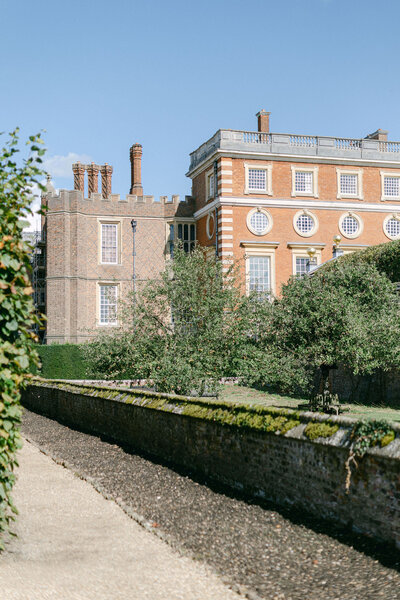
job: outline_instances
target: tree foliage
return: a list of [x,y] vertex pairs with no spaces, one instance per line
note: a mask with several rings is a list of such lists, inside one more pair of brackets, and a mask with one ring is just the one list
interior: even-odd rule
[[30,330],[37,318],[34,313],[31,284],[28,276],[30,267],[29,259],[30,247],[22,240],[22,230],[26,223],[23,219],[29,211],[32,184],[37,183],[41,188],[38,178],[43,175],[40,165],[44,151],[41,147],[42,141],[39,135],[29,137],[30,156],[19,167],[16,158],[18,150],[18,129],[10,134],[10,138],[0,152],[0,395],[0,538],[7,531],[16,509],[12,501],[11,492],[15,479],[14,470],[17,465],[16,451],[20,446],[19,428],[21,412],[19,403],[21,387],[25,381],[31,364],[38,360],[32,344],[36,337]]
[[150,378],[159,391],[202,394],[215,392],[220,378],[228,373],[241,349],[244,339],[243,330],[246,326],[242,309],[243,299],[240,294],[234,266],[225,273],[220,260],[205,258],[204,249],[198,246],[189,255],[178,245],[174,252],[174,259],[166,264],[166,268],[158,280],[148,281],[122,309],[122,325],[118,330],[107,335],[101,335],[88,348],[90,368],[109,377]]
[[[343,262],[339,260],[312,276],[293,280],[283,287],[281,298],[275,300],[270,312],[270,318],[265,320],[264,327],[255,344],[254,357],[259,362],[258,383],[276,385],[287,391],[309,391],[315,370],[338,365],[346,366],[354,373],[370,373],[379,368],[386,370],[400,366],[400,305],[394,284],[374,266],[367,263]],[[249,379],[257,379],[253,369]]]

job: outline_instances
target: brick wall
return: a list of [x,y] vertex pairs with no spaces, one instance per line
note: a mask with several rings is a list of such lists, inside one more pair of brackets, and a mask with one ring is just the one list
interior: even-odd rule
[[[353,472],[349,493],[345,491],[345,462],[349,452],[349,434],[355,420],[343,417],[329,417],[329,421],[338,425],[340,429],[331,437],[309,441],[303,433],[308,422],[328,420],[326,416],[304,413],[300,416],[300,423],[284,435],[264,432],[251,426],[230,425],[215,421],[212,412],[217,406],[197,399],[145,392],[48,382],[30,385],[23,393],[22,403],[30,409],[91,433],[102,434],[163,459],[199,472],[230,487],[283,504],[294,505],[316,515],[342,523],[362,532],[400,545],[400,425],[393,425],[397,438],[386,447],[370,449]],[[233,411],[231,406],[218,404],[218,419],[229,421]],[[257,412],[243,407],[234,409],[243,416]],[[206,410],[205,416],[199,417],[200,412]]]

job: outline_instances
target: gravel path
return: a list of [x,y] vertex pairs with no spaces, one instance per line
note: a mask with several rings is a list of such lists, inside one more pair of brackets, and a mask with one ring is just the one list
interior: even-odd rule
[[144,520],[145,525],[185,552],[210,564],[226,580],[237,584],[240,591],[249,590],[249,597],[282,600],[359,600],[380,599],[400,600],[399,556],[394,550],[381,548],[363,538],[333,529],[297,514],[266,505],[252,503],[215,487],[210,487],[183,474],[99,438],[70,429],[53,421],[25,410],[22,433],[55,459],[61,461],[113,498],[129,512]]

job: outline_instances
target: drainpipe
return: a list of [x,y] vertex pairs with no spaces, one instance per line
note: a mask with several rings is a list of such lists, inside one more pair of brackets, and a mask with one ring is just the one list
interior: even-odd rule
[[[218,219],[218,209],[216,206],[215,211],[215,235],[216,249],[215,253],[217,258],[218,258],[218,244],[219,240]],[[218,197],[218,164],[216,160],[214,162],[214,194],[216,201]]]
[[137,225],[137,221],[133,219],[132,218],[131,222],[133,237],[133,249],[132,258],[133,274],[132,272],[133,288],[134,300],[135,302],[136,282],[135,261],[136,254],[135,249],[135,238]]

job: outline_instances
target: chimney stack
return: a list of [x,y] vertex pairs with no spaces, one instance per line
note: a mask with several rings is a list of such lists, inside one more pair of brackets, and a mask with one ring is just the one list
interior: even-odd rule
[[90,165],[87,165],[88,181],[88,198],[90,198],[92,193],[98,193],[98,175],[100,170],[100,166],[92,162]]
[[266,111],[263,109],[256,114],[256,116],[258,119],[258,132],[267,133],[269,133],[269,117],[271,113]]
[[382,141],[387,141],[388,139],[388,131],[386,130],[379,129],[374,132],[366,136],[366,139],[372,139]]
[[72,167],[73,172],[74,176],[74,190],[78,190],[82,192],[84,195],[84,175],[86,167],[78,161],[78,162],[73,164]]
[[141,168],[142,148],[141,144],[135,143],[130,149],[131,175],[131,184],[130,193],[139,196],[143,196],[143,189],[141,179]]
[[101,176],[102,190],[102,196],[105,200],[110,196],[111,192],[111,182],[113,167],[105,163],[106,164],[100,167]]

